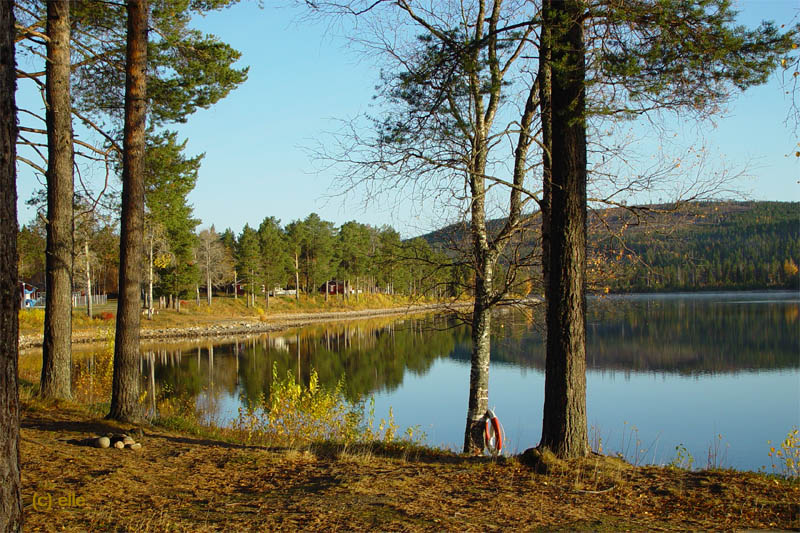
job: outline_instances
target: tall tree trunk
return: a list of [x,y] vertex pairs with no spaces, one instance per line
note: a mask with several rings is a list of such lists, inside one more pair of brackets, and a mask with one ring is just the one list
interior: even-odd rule
[[207,250],[206,257],[206,278],[207,288],[206,293],[208,306],[211,306],[212,302],[211,274],[210,255],[210,250]]
[[296,286],[295,284],[296,292],[296,301],[300,302],[299,301],[299,293],[300,289],[299,284],[299,263],[298,254],[299,253],[295,252],[295,278]]
[[237,273],[234,269],[234,287],[233,285],[234,299],[237,300],[238,298],[238,286]]
[[150,235],[149,250],[148,281],[148,291],[147,304],[148,310],[147,314],[148,320],[152,320],[153,314],[153,293],[154,259],[153,255],[154,249],[154,236],[152,231]]
[[71,398],[71,332],[73,249],[74,245],[73,226],[73,156],[70,90],[70,29],[69,0],[54,0],[47,3],[47,32],[49,39],[47,44],[46,81],[48,156],[47,181],[47,219],[46,294],[42,368],[40,384],[40,395],[50,398]]
[[268,278],[265,278],[265,310],[269,310],[269,299],[270,301],[269,292],[270,294],[269,287],[270,283]]
[[584,457],[589,450],[587,433],[585,359],[586,354],[585,297],[586,223],[586,146],[584,81],[585,75],[585,46],[580,18],[585,8],[583,0],[566,0],[554,3],[545,15],[545,23],[552,32],[552,173],[549,270],[547,290],[547,345],[544,411],[541,445],[562,457]]
[[464,447],[464,453],[480,453],[484,448],[484,415],[488,408],[490,347],[491,309],[489,303],[489,289],[491,285],[491,267],[487,267],[477,281],[472,322],[472,348],[467,418],[466,425]]
[[17,362],[18,358],[18,318],[19,300],[17,239],[16,150],[17,129],[15,99],[16,81],[14,47],[14,19],[12,2],[0,2],[0,531],[16,532],[22,531],[23,519],[20,472],[19,435],[19,407]]
[[86,284],[87,306],[87,315],[90,319],[93,315],[92,304],[92,287],[91,282],[90,259],[89,252],[88,239],[84,244],[84,249],[86,261]]
[[[539,94],[541,114],[542,164],[542,201],[540,205],[542,219],[541,223],[542,255],[542,279],[545,290],[548,285],[550,253],[550,231],[552,172],[552,94],[551,45],[552,33],[549,24],[543,24],[541,30],[540,44],[539,79]],[[550,10],[551,0],[543,0],[543,11]]]
[[493,273],[485,217],[485,185],[483,174],[485,167],[485,152],[477,146],[473,158],[470,182],[472,203],[470,227],[475,268],[475,294],[472,324],[472,349],[470,375],[468,409],[463,453],[480,453],[484,448],[483,416],[488,408],[488,389],[490,356],[491,294]]
[[131,422],[140,416],[138,402],[139,384],[137,368],[139,349],[141,261],[143,254],[144,191],[144,161],[146,106],[147,20],[148,9],[146,0],[129,0],[127,4],[127,34],[125,116],[123,147],[123,185],[122,198],[119,296],[116,329],[111,407],[108,418]]

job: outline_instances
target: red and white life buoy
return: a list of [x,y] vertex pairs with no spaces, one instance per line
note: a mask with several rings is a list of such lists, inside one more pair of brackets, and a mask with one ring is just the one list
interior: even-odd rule
[[485,412],[484,417],[486,421],[485,426],[485,444],[488,450],[494,455],[498,454],[502,451],[504,437],[503,433],[503,429],[496,415],[490,409]]

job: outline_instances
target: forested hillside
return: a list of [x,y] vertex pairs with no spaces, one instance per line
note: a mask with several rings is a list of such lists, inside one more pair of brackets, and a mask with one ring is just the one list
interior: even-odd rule
[[[799,288],[798,267],[800,260],[800,202],[707,202],[691,204],[675,211],[668,206],[645,206],[592,211],[589,221],[589,271],[590,289],[597,291],[625,292],[789,288]],[[452,249],[453,243],[464,242],[464,235],[459,226],[453,225],[422,236],[435,248]],[[534,216],[525,246],[527,252],[540,246],[538,229],[539,219]],[[498,221],[492,221],[489,229],[499,227]],[[538,272],[534,272],[531,279],[536,280]]]
[[[714,203],[695,204],[690,215],[682,217],[673,224],[662,221],[655,230],[649,232],[646,224],[641,230],[629,230],[623,235],[624,248],[616,277],[607,282],[607,286],[614,292],[639,291],[785,288],[798,287],[798,262],[800,258],[800,204],[783,202]],[[620,242],[614,243],[599,229],[592,233],[597,252],[610,261],[619,256]]]

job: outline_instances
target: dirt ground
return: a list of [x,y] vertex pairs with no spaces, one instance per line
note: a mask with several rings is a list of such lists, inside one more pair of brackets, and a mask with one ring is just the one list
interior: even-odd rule
[[612,531],[800,529],[800,485],[758,474],[729,471],[693,472],[667,467],[635,468],[620,461],[597,456],[578,462],[541,462],[540,473],[517,458],[476,458],[415,448],[371,446],[316,446],[305,449],[271,449],[218,442],[143,425],[142,450],[97,449],[83,444],[85,438],[130,429],[93,416],[72,405],[58,406],[24,403],[21,449],[26,531],[409,531],[573,531],[577,530]]

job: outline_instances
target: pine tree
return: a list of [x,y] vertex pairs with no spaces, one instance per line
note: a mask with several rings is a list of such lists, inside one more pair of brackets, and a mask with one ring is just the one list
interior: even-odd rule
[[40,393],[44,398],[71,398],[71,352],[73,241],[73,157],[70,88],[70,0],[55,0],[47,3],[47,49],[46,80],[48,156],[47,174],[47,208],[46,301]]
[[265,290],[265,307],[269,309],[269,294],[273,287],[278,283],[282,288],[285,284],[289,265],[286,236],[280,225],[280,221],[273,217],[268,217],[263,220],[258,229],[261,263],[261,269]]
[[111,406],[108,418],[123,421],[133,421],[139,419],[138,398],[138,372],[140,309],[140,284],[142,272],[145,172],[147,29],[148,11],[147,0],[130,0],[127,4],[127,45],[126,68],[125,127],[123,151],[123,181],[120,250],[120,278],[115,340]]
[[17,532],[23,530],[23,506],[21,488],[19,436],[20,432],[20,411],[17,368],[18,354],[18,321],[19,297],[16,237],[17,233],[16,152],[17,125],[15,100],[16,80],[14,53],[15,22],[11,2],[0,2],[0,531]]
[[236,256],[236,269],[239,274],[239,280],[245,282],[249,288],[249,295],[247,303],[248,307],[254,304],[255,300],[256,284],[260,284],[262,263],[259,236],[257,232],[246,223],[237,241]]
[[159,275],[162,282],[162,291],[178,297],[185,296],[188,290],[194,287],[198,279],[197,269],[194,264],[195,238],[194,230],[200,221],[194,218],[192,208],[188,201],[188,194],[194,189],[203,155],[190,158],[182,155],[187,142],[177,142],[177,133],[167,131],[159,134],[149,134],[146,154],[145,199],[147,217],[162,227],[166,243],[172,257],[171,264],[160,269]]

